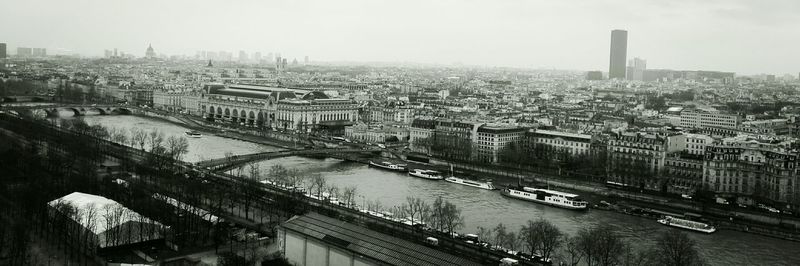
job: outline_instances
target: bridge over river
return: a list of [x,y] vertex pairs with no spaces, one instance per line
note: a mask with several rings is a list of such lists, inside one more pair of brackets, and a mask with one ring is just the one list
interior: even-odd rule
[[376,148],[364,148],[360,149],[346,148],[317,148],[313,149],[277,151],[273,151],[258,153],[243,155],[235,155],[230,157],[206,160],[198,162],[195,165],[200,167],[207,168],[218,171],[226,171],[249,162],[264,160],[283,157],[311,155],[325,155],[329,156],[347,154],[369,154],[382,152],[381,150]]
[[56,103],[52,103],[50,104],[22,105],[11,105],[3,106],[2,109],[13,110],[19,112],[33,112],[39,110],[44,111],[49,116],[58,116],[59,112],[64,111],[71,112],[76,116],[84,115],[90,112],[94,112],[101,115],[112,114],[131,114],[134,110],[138,110],[138,107],[134,106],[115,104],[78,104]]

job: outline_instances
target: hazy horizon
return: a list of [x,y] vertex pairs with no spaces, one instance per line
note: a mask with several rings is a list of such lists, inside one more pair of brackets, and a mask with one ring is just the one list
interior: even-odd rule
[[797,61],[800,57],[800,1],[786,0],[635,1],[519,0],[493,1],[482,0],[386,1],[379,0],[297,1],[286,0],[272,1],[240,0],[235,1],[189,0],[167,1],[81,0],[75,1],[32,0],[4,4],[8,7],[0,18],[0,41],[8,44],[9,53],[14,55],[16,47],[42,47],[48,49],[48,54],[81,54],[87,56],[101,56],[107,48],[142,56],[150,42],[158,54],[195,56],[196,51],[228,51],[237,56],[239,51],[282,54],[290,60],[302,61],[304,56],[321,61],[377,62],[412,62],[428,64],[451,64],[608,71],[610,35],[612,29],[628,30],[628,59],[635,57],[646,59],[648,68],[728,71],[743,75],[766,73],[779,75],[800,73]]

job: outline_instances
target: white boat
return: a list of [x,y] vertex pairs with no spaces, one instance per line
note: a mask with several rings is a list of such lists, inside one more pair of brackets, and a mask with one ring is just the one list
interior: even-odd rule
[[405,171],[406,169],[406,165],[404,164],[395,164],[386,161],[380,162],[369,161],[369,164],[373,166],[390,170],[397,171]]
[[493,183],[486,181],[488,182],[477,181],[455,177],[451,176],[452,177],[445,178],[445,181],[458,184],[475,187],[483,189],[493,190],[496,188],[491,184]]
[[439,180],[444,179],[444,178],[439,171],[432,170],[418,169],[411,169],[413,170],[409,171],[409,175],[426,179],[435,180]]
[[188,137],[195,138],[199,138],[203,135],[202,134],[196,131],[186,131],[185,133]]
[[705,223],[689,220],[674,217],[670,216],[666,216],[665,218],[657,220],[660,223],[669,226],[695,231],[706,233],[712,233],[716,231],[716,228],[712,226]]
[[501,194],[508,197],[526,200],[534,202],[553,206],[567,209],[580,210],[587,209],[588,202],[580,199],[578,195],[553,190],[525,187],[521,189],[507,188],[502,190]]

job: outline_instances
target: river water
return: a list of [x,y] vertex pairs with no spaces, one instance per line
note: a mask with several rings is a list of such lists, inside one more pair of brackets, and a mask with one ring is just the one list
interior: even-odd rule
[[[543,218],[552,222],[567,234],[574,234],[581,228],[599,224],[611,225],[628,238],[629,243],[639,246],[651,245],[655,236],[663,230],[678,230],[661,225],[652,220],[600,210],[591,210],[584,212],[571,211],[503,197],[496,191],[483,190],[441,181],[433,181],[416,178],[401,173],[372,168],[366,165],[333,159],[315,159],[299,157],[288,157],[259,162],[263,174],[272,166],[278,164],[308,173],[321,173],[326,177],[328,184],[342,188],[348,186],[357,186],[357,203],[362,204],[366,201],[378,200],[390,212],[392,206],[400,206],[408,195],[419,197],[431,203],[438,195],[459,206],[465,219],[465,225],[460,231],[464,233],[475,233],[478,226],[492,228],[501,222],[510,230],[517,230],[527,220]],[[711,265],[800,265],[800,243],[733,231],[721,230],[711,235],[689,232],[690,237],[696,241],[703,256]],[[207,159],[223,157],[226,151],[242,154],[274,150],[278,148],[239,141],[204,134],[202,138],[189,140],[190,146],[186,161],[196,161],[200,158]],[[168,135],[182,135],[187,129],[158,120],[129,116],[90,116],[83,118],[90,124],[96,123],[116,127],[137,127],[148,130],[157,128]]]
[[[182,159],[188,162],[193,162],[224,157],[226,152],[231,152],[235,155],[272,151],[277,151],[282,149],[276,147],[251,143],[217,136],[207,132],[200,132],[204,135],[200,138],[187,138],[189,146],[187,154]],[[116,128],[123,129],[129,132],[131,128],[138,128],[148,132],[156,130],[164,133],[165,137],[174,136],[186,136],[185,132],[190,130],[170,123],[152,119],[134,116],[104,116],[97,115],[82,117],[89,125],[100,124],[110,128]]]

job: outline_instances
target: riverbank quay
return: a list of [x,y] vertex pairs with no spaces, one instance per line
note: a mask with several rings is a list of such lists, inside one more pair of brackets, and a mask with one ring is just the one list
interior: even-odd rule
[[[630,215],[639,216],[655,219],[659,218],[658,213],[674,213],[681,216],[685,214],[698,215],[722,229],[732,230],[751,233],[793,241],[800,241],[800,218],[791,216],[761,213],[749,209],[745,210],[733,206],[713,203],[702,203],[680,198],[674,198],[631,191],[608,188],[602,183],[555,176],[545,175],[524,170],[500,166],[485,166],[472,163],[448,162],[428,157],[429,162],[408,161],[410,167],[417,164],[440,170],[447,170],[451,167],[455,173],[470,173],[470,175],[493,180],[496,185],[507,186],[520,184],[528,186],[547,187],[575,193],[595,204],[604,201],[615,203],[621,203],[628,207],[611,210]],[[647,213],[657,213],[652,215]]]
[[[381,154],[383,158],[407,163],[409,169],[418,168],[439,170],[446,173],[451,169],[458,175],[472,176],[481,179],[492,179],[497,185],[506,186],[521,183],[531,186],[548,187],[576,193],[587,199],[593,204],[603,201],[623,204],[630,207],[614,210],[625,214],[650,218],[654,220],[659,217],[649,214],[649,210],[653,210],[657,213],[666,212],[681,215],[686,213],[699,214],[705,219],[723,229],[746,232],[800,242],[800,218],[761,213],[750,210],[741,210],[712,203],[701,203],[674,197],[668,197],[632,191],[607,188],[603,183],[578,179],[564,176],[546,175],[529,170],[497,165],[481,165],[473,163],[448,161],[417,154],[413,155],[396,150],[389,150]],[[225,127],[217,124],[191,119],[204,126],[204,130],[211,131],[220,136],[256,143],[291,149],[302,148],[306,145],[314,145],[311,136],[275,131],[264,131],[248,128]],[[371,158],[353,157],[355,158],[343,158],[352,161],[367,164]],[[170,119],[166,120],[183,126],[188,126],[184,123]]]

